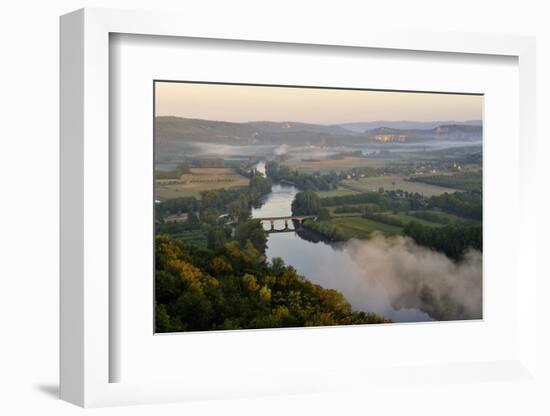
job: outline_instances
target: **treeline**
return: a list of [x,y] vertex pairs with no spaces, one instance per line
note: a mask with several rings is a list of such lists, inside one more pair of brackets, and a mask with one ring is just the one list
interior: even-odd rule
[[291,183],[301,190],[306,190],[321,191],[335,189],[337,188],[340,180],[339,175],[334,172],[327,174],[310,174],[302,173],[296,170],[292,170],[288,166],[282,165],[274,161],[268,161],[266,164],[266,175],[276,181],[286,181]]
[[[473,249],[482,251],[482,229],[481,225],[473,224],[453,223],[439,227],[425,226],[413,221],[406,224],[399,220],[384,214],[378,214],[368,213],[363,216],[388,225],[404,227],[403,234],[410,237],[418,244],[443,253],[450,258],[456,261],[462,260],[465,253],[468,249]],[[310,230],[321,236],[325,240],[334,242],[345,241],[350,238],[348,234],[336,225],[329,221],[316,221],[308,220],[303,223],[303,228]]]
[[178,168],[171,170],[156,170],[154,174],[154,176],[156,180],[163,179],[169,179],[178,180],[183,174],[183,172]]
[[[355,212],[361,212],[359,208],[360,204],[370,204],[364,208],[371,212],[388,211],[411,211],[438,208],[444,211],[466,218],[481,221],[482,219],[482,196],[480,192],[466,192],[444,193],[440,195],[427,198],[415,193],[404,194],[400,194],[396,191],[391,191],[387,192],[369,192],[324,198],[320,199],[321,207],[338,206],[336,213]],[[352,208],[347,209],[343,206],[352,206]]]
[[456,192],[451,194],[445,193],[438,196],[433,196],[427,201],[430,208],[435,207],[462,217],[480,221],[482,220],[482,194],[479,192]]
[[466,252],[469,248],[482,251],[482,229],[481,225],[467,225],[458,223],[454,223],[439,227],[433,227],[425,226],[413,221],[404,228],[404,234],[412,238],[416,243],[444,253],[447,256],[457,261],[461,260]]
[[157,222],[156,227],[156,234],[177,234],[182,233],[188,231],[200,229],[200,221],[197,215],[194,211],[189,211],[186,221],[161,222]]
[[338,206],[364,204],[370,204],[369,210],[374,211],[404,211],[417,208],[412,208],[409,199],[400,198],[396,196],[391,196],[385,193],[369,192],[354,194],[330,197],[321,199],[321,206],[325,207],[332,206]]
[[187,162],[184,162],[177,165],[178,166],[171,170],[155,170],[154,175],[155,179],[178,179],[184,174],[191,173],[190,168],[191,168],[191,164]]
[[218,250],[204,250],[186,246],[168,236],[156,236],[156,246],[155,327],[157,332],[172,332],[309,326],[363,324],[390,322],[375,314],[354,311],[341,293],[313,284],[296,273],[294,268],[285,265],[281,259],[274,259],[271,264],[263,262],[261,252],[248,238],[244,243],[233,240],[228,242]]
[[211,168],[216,167],[218,168],[225,167],[224,159],[216,158],[192,158],[184,161],[178,164],[176,168],[171,170],[155,170],[155,179],[179,179],[182,175],[191,173],[191,168],[195,167],[200,168]]
[[243,176],[250,178],[258,175],[261,176],[254,166],[258,163],[258,159],[254,157],[250,157],[245,161],[235,161],[225,160],[226,165],[229,166],[233,165],[237,173]]
[[210,158],[190,158],[177,165],[177,167],[171,170],[155,170],[155,179],[179,179],[182,175],[191,173],[191,168],[234,168],[241,176],[250,177],[255,174],[251,169],[252,166],[257,163],[257,159],[251,158],[245,161],[239,160],[231,160],[220,158]]
[[162,220],[168,215],[195,212],[201,212],[209,208],[222,211],[233,210],[236,216],[238,210],[243,209],[248,212],[252,204],[262,196],[271,192],[272,183],[270,178],[266,178],[258,174],[250,178],[249,184],[246,188],[236,189],[221,189],[204,191],[200,193],[200,199],[193,197],[183,197],[171,199],[157,203],[155,207],[158,220]]
[[199,201],[194,197],[180,197],[160,202],[155,204],[155,207],[157,219],[162,219],[167,215],[194,212],[198,211],[200,206]]
[[444,187],[459,189],[466,191],[476,191],[481,192],[482,188],[482,171],[476,172],[465,172],[448,175],[438,175],[415,177],[409,178],[409,181],[416,182],[420,182],[434,185]]
[[335,225],[329,221],[320,221],[306,220],[301,226],[306,229],[314,232],[320,235],[324,241],[325,240],[335,242],[345,241],[349,239],[347,234],[339,227]]
[[248,187],[241,189],[224,189],[204,191],[200,194],[202,208],[213,208],[222,210],[227,208],[236,201],[240,200],[242,205],[248,207],[254,202],[262,196],[271,192],[272,186],[272,182],[270,178],[266,178],[258,174],[250,178]]

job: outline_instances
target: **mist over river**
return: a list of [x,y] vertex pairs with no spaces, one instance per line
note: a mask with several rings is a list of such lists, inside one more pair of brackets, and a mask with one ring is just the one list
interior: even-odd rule
[[[429,315],[415,308],[405,308],[395,309],[391,304],[385,288],[374,279],[370,280],[366,278],[361,266],[353,256],[354,250],[346,243],[327,243],[313,238],[302,238],[297,232],[292,230],[295,226],[289,222],[290,232],[268,234],[268,247],[266,253],[270,262],[274,257],[281,257],[287,265],[292,265],[299,273],[309,280],[326,288],[335,289],[341,292],[351,304],[354,310],[358,311],[373,312],[397,322],[422,321],[432,320]],[[291,215],[291,204],[296,194],[300,191],[293,186],[282,184],[274,184],[271,193],[263,197],[259,202],[258,206],[252,209],[252,218],[258,218],[286,216]],[[260,172],[265,173],[265,162],[260,162],[255,168]],[[275,229],[284,229],[284,221],[275,221]],[[267,223],[263,227],[268,231],[271,225]],[[305,237],[307,233],[299,232]]]

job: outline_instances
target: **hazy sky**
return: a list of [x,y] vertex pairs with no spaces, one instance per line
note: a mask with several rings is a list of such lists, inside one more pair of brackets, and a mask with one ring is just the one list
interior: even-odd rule
[[270,87],[156,82],[156,116],[169,115],[184,117],[238,122],[251,121],[294,121],[325,124],[334,124],[348,122],[361,122],[383,120],[437,121],[482,119],[482,96],[450,94],[441,94],[371,91],[351,91],[347,90],[277,87]]

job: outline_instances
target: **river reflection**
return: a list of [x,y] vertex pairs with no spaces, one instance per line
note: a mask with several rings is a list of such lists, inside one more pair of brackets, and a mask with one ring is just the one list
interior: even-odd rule
[[[360,272],[359,265],[355,262],[345,244],[330,244],[312,237],[305,231],[268,234],[268,238],[266,254],[270,262],[274,257],[281,257],[287,265],[291,265],[302,275],[312,282],[327,288],[335,289],[341,292],[351,304],[354,310],[373,312],[398,322],[421,321],[432,320],[427,314],[417,309],[401,309],[397,310],[392,307],[386,293],[382,287],[366,280],[364,274]],[[288,185],[274,184],[271,193],[265,196],[252,211],[252,218],[278,217],[291,215],[291,203],[299,189]],[[284,229],[284,221],[275,221],[275,229]],[[264,173],[264,166],[262,162],[257,167],[258,171]],[[270,223],[263,224],[265,230],[270,230]],[[293,229],[294,225],[289,221],[288,228]]]

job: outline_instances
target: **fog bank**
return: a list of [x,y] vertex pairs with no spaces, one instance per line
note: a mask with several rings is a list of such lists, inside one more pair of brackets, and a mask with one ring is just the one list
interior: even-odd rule
[[418,245],[410,238],[401,236],[388,238],[378,234],[366,241],[351,240],[346,246],[346,250],[357,266],[354,272],[354,290],[347,291],[350,302],[356,306],[360,305],[370,310],[377,303],[387,301],[379,297],[385,297],[396,311],[412,309],[419,309],[437,320],[468,319],[480,319],[482,315],[482,256],[480,252],[472,250],[466,253],[463,261],[457,264],[442,254]]

